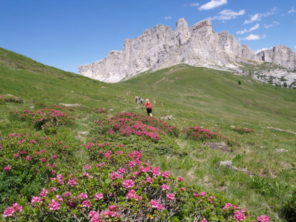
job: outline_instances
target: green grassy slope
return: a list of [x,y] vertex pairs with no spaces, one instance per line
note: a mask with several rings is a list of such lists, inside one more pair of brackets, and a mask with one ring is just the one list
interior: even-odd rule
[[[133,79],[117,84],[106,84],[77,75],[46,66],[27,58],[0,48],[0,94],[11,94],[22,97],[26,104],[12,104],[0,105],[0,135],[24,126],[9,119],[8,113],[12,110],[37,107],[41,103],[47,104],[74,103],[83,104],[76,113],[76,125],[71,130],[71,135],[76,136],[81,131],[90,131],[93,121],[99,117],[90,110],[94,108],[107,108],[109,116],[121,111],[133,111],[145,113],[143,108],[135,104],[133,100],[135,95],[151,99],[154,104],[154,116],[160,117],[171,113],[175,118],[170,123],[181,128],[188,126],[198,125],[212,130],[228,137],[233,141],[232,152],[229,153],[211,149],[200,142],[185,140],[182,136],[175,141],[187,155],[183,157],[173,156],[155,156],[155,160],[164,168],[185,176],[186,180],[203,186],[207,189],[218,192],[232,199],[239,199],[242,205],[258,213],[267,213],[279,221],[278,212],[282,205],[290,196],[296,184],[295,175],[296,144],[294,132],[296,132],[296,90],[285,89],[259,83],[247,77],[237,76],[225,72],[212,70],[204,68],[197,68],[181,65],[147,74],[143,74]],[[253,172],[257,176],[250,176],[242,172],[237,172],[218,165],[221,160],[232,160],[233,165]],[[233,127],[246,127],[254,129],[255,133],[242,135],[233,131]],[[288,152],[278,153],[275,149],[284,149]],[[271,128],[279,128],[286,131],[279,131]]]

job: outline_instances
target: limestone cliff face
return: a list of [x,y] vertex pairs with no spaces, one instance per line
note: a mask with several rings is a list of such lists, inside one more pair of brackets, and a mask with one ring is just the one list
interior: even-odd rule
[[258,53],[257,56],[258,59],[264,62],[268,62],[273,63],[280,66],[284,67],[291,71],[296,70],[296,53],[292,51],[292,50],[285,46],[276,46],[271,49],[265,50],[264,50]]
[[275,63],[288,68],[295,69],[295,53],[285,47],[276,47],[272,50],[262,51],[256,55],[247,45],[241,45],[239,41],[233,36],[226,32],[217,33],[213,31],[211,21],[205,20],[195,24],[190,28],[184,19],[179,19],[174,30],[169,27],[162,25],[158,25],[155,27],[147,30],[137,38],[126,40],[122,51],[111,51],[106,58],[88,65],[82,65],[79,69],[82,75],[105,82],[118,82],[125,79],[128,79],[142,72],[155,70],[168,67],[179,64],[186,64],[194,66],[199,66],[217,69],[236,71],[240,70],[240,62],[248,63],[251,61],[257,62],[265,61]]

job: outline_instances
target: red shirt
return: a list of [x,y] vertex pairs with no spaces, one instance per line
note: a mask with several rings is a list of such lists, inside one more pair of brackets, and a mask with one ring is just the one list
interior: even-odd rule
[[152,106],[152,103],[148,101],[149,102],[147,102],[143,105],[147,108],[150,108],[151,110]]

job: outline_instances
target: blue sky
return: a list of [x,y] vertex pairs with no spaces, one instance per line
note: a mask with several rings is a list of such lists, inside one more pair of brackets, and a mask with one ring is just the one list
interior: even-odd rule
[[159,24],[164,24],[174,28],[176,21],[180,18],[185,18],[190,25],[207,18],[211,18],[215,32],[227,31],[236,36],[243,44],[247,44],[254,50],[271,47],[275,45],[285,45],[296,51],[296,0],[198,0],[194,1],[186,0],[0,0],[0,47],[8,49],[25,55],[43,63],[57,67],[68,71],[77,72],[79,65],[93,62],[104,57],[111,50],[122,50],[124,39],[137,37],[145,30]]

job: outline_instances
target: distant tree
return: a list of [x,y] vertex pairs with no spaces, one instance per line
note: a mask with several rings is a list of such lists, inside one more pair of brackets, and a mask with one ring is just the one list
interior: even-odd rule
[[239,79],[238,81],[238,85],[241,85],[241,81]]
[[287,88],[288,87],[286,82],[284,82],[283,87]]

